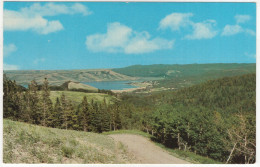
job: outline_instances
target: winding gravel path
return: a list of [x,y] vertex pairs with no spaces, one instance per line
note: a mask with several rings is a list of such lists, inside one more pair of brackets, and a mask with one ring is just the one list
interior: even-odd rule
[[143,164],[190,164],[190,163],[184,160],[182,160],[171,155],[168,152],[157,146],[152,142],[148,139],[142,136],[129,134],[117,134],[113,135],[108,135],[111,137],[116,141],[118,141],[122,143],[126,146],[128,147],[128,151],[135,156],[135,161],[132,163]]

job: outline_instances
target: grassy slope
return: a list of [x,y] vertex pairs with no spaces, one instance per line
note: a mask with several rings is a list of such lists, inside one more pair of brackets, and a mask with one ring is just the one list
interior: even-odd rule
[[87,132],[81,132],[70,130],[64,130],[52,128],[48,128],[14,121],[8,120],[4,120],[3,135],[3,159],[4,163],[129,163],[130,159],[125,147],[120,143],[115,143],[113,139],[105,135]]
[[82,92],[66,91],[51,91],[51,95],[50,97],[53,103],[55,102],[56,98],[61,96],[62,92],[63,93],[65,94],[66,98],[70,100],[76,104],[77,104],[81,103],[84,96],[86,96],[89,103],[93,98],[94,102],[102,103],[105,97],[107,103],[113,104],[113,102],[117,99],[113,96],[101,93],[86,93]]
[[[219,164],[222,163],[209,158],[201,156],[191,152],[174,149],[168,148],[163,145],[163,144],[155,142],[155,144],[168,152],[172,155],[181,159],[188,161],[192,163],[198,164]],[[153,140],[153,136],[147,133],[137,130],[118,130],[116,131],[104,132],[103,134],[107,135],[114,134],[131,134],[140,135],[142,136],[150,139]]]
[[126,80],[133,80],[136,78],[131,77],[121,74],[115,72],[108,69],[98,69],[94,70],[24,70],[4,71],[9,79],[14,80],[19,84],[25,85],[29,84],[34,79],[37,83],[42,84],[44,80],[45,77],[48,78],[49,83],[52,85],[60,85],[67,81],[81,82],[98,81],[105,81]]

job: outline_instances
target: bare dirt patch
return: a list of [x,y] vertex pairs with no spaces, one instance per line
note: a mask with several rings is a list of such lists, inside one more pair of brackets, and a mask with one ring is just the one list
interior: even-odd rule
[[120,142],[124,144],[128,149],[129,152],[135,156],[135,161],[134,159],[132,163],[143,164],[190,164],[190,163],[181,159],[175,157],[171,155],[166,151],[156,145],[146,138],[138,135],[126,134],[116,134],[114,135],[108,135],[111,137],[115,140]]

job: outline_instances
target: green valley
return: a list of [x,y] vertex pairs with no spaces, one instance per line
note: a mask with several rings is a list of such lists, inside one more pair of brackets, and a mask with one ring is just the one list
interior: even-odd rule
[[[4,118],[43,126],[39,131],[45,131],[44,127],[64,129],[59,134],[71,130],[82,131],[93,134],[105,132],[118,140],[123,140],[118,136],[114,136],[112,131],[125,133],[125,140],[131,143],[132,139],[137,137],[126,135],[130,132],[136,132],[144,136],[148,136],[161,147],[177,155],[182,159],[188,159],[193,163],[254,163],[256,151],[256,83],[255,64],[219,64],[201,65],[184,65],[179,67],[180,75],[173,75],[176,64],[166,68],[161,65],[154,65],[150,68],[157,75],[146,75],[142,69],[146,66],[140,66],[138,77],[128,73],[128,77],[139,78],[145,78],[152,77],[159,80],[147,80],[131,84],[142,86],[145,88],[126,92],[113,92],[109,90],[100,90],[78,82],[67,81],[59,86],[49,85],[48,78],[45,78],[44,82],[39,84],[34,80],[30,83],[28,88],[21,87],[4,75]],[[5,161],[16,162],[13,158],[14,153],[7,151],[6,147],[11,147],[11,144],[5,144]],[[57,160],[49,159],[47,155],[42,155],[45,162],[57,162]],[[25,129],[20,137],[26,134],[28,138],[20,140],[29,140],[30,134],[26,133],[31,129]],[[83,157],[76,163],[84,163],[87,155],[80,155]],[[162,75],[166,70],[169,76],[162,79]],[[59,154],[59,162],[66,163]],[[173,162],[185,163],[187,161],[177,160]],[[106,159],[100,163],[109,163]],[[148,160],[142,162],[153,162]],[[16,161],[25,162],[20,159]],[[6,119],[5,124],[9,124]],[[60,145],[57,149],[62,149]],[[35,158],[35,162],[40,161]],[[34,154],[38,156],[39,152]],[[68,149],[76,149],[77,147]]]
[[46,164],[82,164],[89,166],[96,164],[135,164],[139,166],[153,164],[172,166],[179,164],[222,164],[240,164],[257,166],[257,105],[257,56],[257,44],[258,34],[256,21],[259,4],[254,0],[246,1],[242,3],[232,2],[227,3],[221,2],[137,2],[133,1],[101,2],[81,1],[77,2],[53,1],[20,2],[12,0],[5,0],[2,5],[3,41],[1,45],[2,62],[0,66],[2,70],[3,124],[3,167],[18,164],[33,164],[39,166]]

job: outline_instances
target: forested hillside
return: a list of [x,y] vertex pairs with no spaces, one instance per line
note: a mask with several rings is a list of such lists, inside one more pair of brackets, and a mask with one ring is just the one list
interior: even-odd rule
[[[187,150],[227,163],[251,163],[255,161],[255,146],[256,142],[255,138],[256,130],[256,74],[249,74],[244,76],[228,77],[210,81],[197,85],[188,88],[184,88],[177,91],[170,91],[153,94],[145,97],[137,96],[125,96],[120,104],[120,108],[122,120],[123,128],[138,127],[137,121],[139,123],[139,127],[155,136],[156,140],[164,144],[169,147],[187,151]],[[136,112],[140,114],[140,117],[134,115]]]
[[242,75],[244,76],[227,77],[215,80],[208,81],[191,87],[145,95],[130,94],[122,95],[118,95],[119,100],[112,104],[108,104],[105,98],[102,103],[97,103],[93,101],[88,101],[87,95],[82,100],[80,104],[75,104],[68,100],[64,94],[57,98],[54,105],[50,99],[50,92],[47,78],[39,92],[36,81],[32,81],[27,90],[22,89],[15,82],[5,78],[4,81],[4,118],[27,122],[44,126],[66,129],[70,129],[97,132],[108,131],[122,129],[136,129],[143,130],[153,135],[155,140],[162,143],[168,147],[181,150],[194,152],[194,153],[215,159],[224,163],[255,163],[256,142],[255,138],[256,132],[256,73]]
[[189,149],[202,155],[208,156],[223,161],[237,163],[250,163],[255,161],[255,151],[256,117],[256,83],[255,74],[251,74],[240,77],[225,78],[211,81],[175,92],[171,94],[158,95],[163,103],[157,106],[157,107],[150,118],[152,123],[150,124],[151,128],[158,140],[172,147],[177,147],[184,150]]

